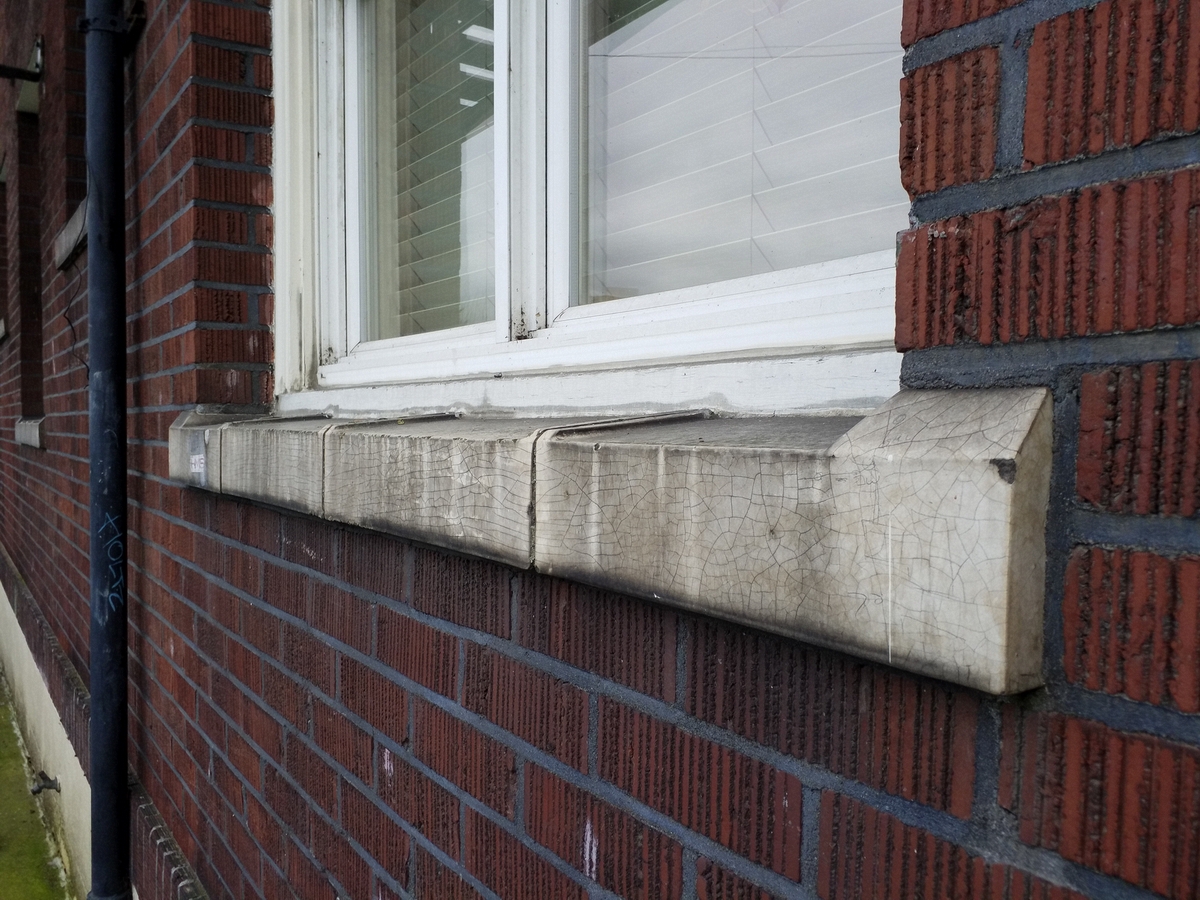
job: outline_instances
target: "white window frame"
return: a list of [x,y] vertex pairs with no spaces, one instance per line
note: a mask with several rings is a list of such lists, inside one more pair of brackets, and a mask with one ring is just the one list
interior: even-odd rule
[[279,75],[276,92],[276,395],[280,413],[358,415],[484,410],[528,414],[615,414],[704,407],[745,414],[789,413],[814,408],[871,408],[897,389],[900,356],[893,350],[895,256],[892,250],[647,296],[570,307],[573,215],[568,199],[574,181],[570,129],[561,126],[572,114],[572,9],[572,0],[496,0],[496,322],[383,341],[359,342],[359,303],[364,291],[361,254],[360,97],[357,23],[360,0],[295,0],[274,9]]

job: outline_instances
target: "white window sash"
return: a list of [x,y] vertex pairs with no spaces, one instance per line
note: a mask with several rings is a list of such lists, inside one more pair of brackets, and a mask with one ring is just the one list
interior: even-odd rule
[[894,329],[894,253],[885,250],[857,257],[655,295],[570,308],[552,326],[531,334],[528,339],[497,344],[484,326],[472,326],[410,338],[400,338],[363,345],[337,363],[321,367],[320,384],[326,387],[345,387],[385,382],[411,382],[482,375],[503,376],[566,368],[680,363],[688,359],[733,354],[748,356],[835,349],[891,348]]
[[[363,246],[362,96],[360,38],[362,0],[311,0],[275,17],[288,19],[289,59],[311,54],[317,76],[281,85],[280,96],[294,108],[309,102],[313,115],[278,125],[279,136],[291,141],[282,162],[310,166],[313,190],[308,201],[278,198],[279,208],[292,211],[277,225],[296,263],[276,280],[291,296],[279,296],[277,333],[288,345],[277,351],[279,408],[289,413],[320,410],[347,402],[347,391],[365,391],[350,407],[404,401],[424,383],[430,394],[489,403],[488,378],[525,377],[530,390],[554,373],[683,369],[714,361],[746,360],[748,374],[776,369],[752,361],[846,353],[891,354],[894,325],[894,253],[888,251],[659,294],[572,307],[578,280],[577,143],[571,117],[582,114],[577,94],[580,30],[574,3],[567,0],[498,1],[496,13],[496,316],[494,322],[381,341],[361,341],[361,299],[368,287],[358,248]],[[873,364],[861,384],[825,385],[817,405],[891,393],[877,389],[881,378],[894,382],[897,366]],[[656,377],[664,393],[655,403],[671,407],[711,405],[689,392],[696,379]],[[464,384],[485,379],[465,394],[435,386],[446,379]],[[304,185],[303,167],[285,177],[290,186]],[[580,409],[594,407],[595,391],[580,397]],[[316,153],[295,152],[302,134]],[[552,398],[556,409],[572,405],[566,394]],[[510,78],[514,60],[522,77]],[[304,259],[306,241],[315,252]],[[789,410],[806,404],[788,400]]]
[[[476,325],[398,339],[365,341],[362,330],[364,299],[373,288],[368,254],[362,251],[367,244],[365,199],[368,191],[365,130],[374,87],[364,76],[365,15],[362,6],[373,0],[344,0],[338,32],[343,35],[341,64],[337,72],[330,71],[323,86],[344,92],[345,127],[321,135],[328,173],[322,180],[328,191],[346,197],[341,222],[322,220],[323,232],[344,235],[344,247],[327,249],[345,261],[344,293],[332,289],[327,296],[337,298],[330,302],[323,297],[322,330],[335,354],[322,356],[323,367],[357,352],[383,348],[392,352],[410,342],[471,340],[478,333]],[[494,0],[494,84],[495,286],[495,320],[489,330],[498,344],[511,340],[514,332],[514,311],[511,306],[510,217],[511,102],[509,0]],[[337,147],[328,146],[336,131]],[[333,10],[336,4],[324,3],[325,10]],[[337,171],[344,171],[344,179],[337,178]]]

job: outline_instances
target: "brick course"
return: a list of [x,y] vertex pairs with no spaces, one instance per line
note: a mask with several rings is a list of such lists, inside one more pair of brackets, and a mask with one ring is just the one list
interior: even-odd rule
[[947,186],[990,178],[995,170],[998,117],[999,55],[995,48],[983,48],[919,69],[901,83],[901,120],[900,159],[902,184],[913,197]]
[[1200,130],[1200,10],[1193,0],[1171,0],[1162,4],[1149,0],[1107,0],[1090,9],[1080,10],[1037,24],[1031,43],[1024,139],[1027,168],[1138,144],[1164,136]]
[[1200,711],[1200,557],[1169,558],[1142,551],[1079,547],[1073,552],[1068,569],[1064,603],[1064,664],[1067,680],[1093,690],[1124,695],[1134,700],[1173,707],[1190,714]]
[[1022,2],[1022,0],[960,0],[956,3],[943,0],[911,0],[905,3],[901,39],[906,47],[918,40],[944,31],[951,30],[989,16]]
[[769,766],[611,702],[605,701],[600,707],[599,775],[640,801],[743,856],[798,882],[800,878],[802,790],[796,777],[772,770]]
[[1024,715],[1009,709],[1004,716],[999,804],[1018,814],[1020,840],[1055,851],[1065,858],[1169,898],[1194,898],[1200,881],[1200,831],[1183,825],[1200,816],[1200,750],[1144,735],[1123,733],[1103,724],[1055,714]]
[[1085,374],[1081,387],[1079,453],[1076,474],[1079,500],[1110,512],[1146,515],[1194,516],[1200,508],[1200,360],[1144,364],[1139,367],[1123,367]]
[[921,802],[966,818],[971,814],[978,701],[970,691],[956,691],[835,654],[710,621],[702,621],[692,631],[687,711],[695,716],[764,745],[887,792]]
[[1200,229],[1196,226],[1200,200],[1200,170],[1192,169],[1155,177],[1088,187],[1064,196],[1044,198],[1014,209],[992,211],[938,221],[902,234],[897,287],[897,347],[904,350],[965,343],[988,345],[1128,332],[1200,323]]
[[982,900],[1080,900],[1080,894],[1003,865],[993,863],[875,809],[838,794],[827,792],[822,795],[821,859],[818,895],[824,900],[869,896],[879,898],[929,898],[933,900],[972,897]]
[[677,843],[593,796],[531,764],[525,773],[528,796],[526,828],[531,837],[606,889],[626,898],[665,898],[681,896],[682,887],[682,851]]

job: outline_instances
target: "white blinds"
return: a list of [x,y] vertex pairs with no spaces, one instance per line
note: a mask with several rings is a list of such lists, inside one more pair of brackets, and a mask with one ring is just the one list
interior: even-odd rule
[[587,147],[583,223],[589,276],[582,302],[639,295],[773,271],[889,248],[907,223],[907,197],[900,184],[898,165],[900,51],[900,4],[894,0],[670,0],[639,5],[633,0],[605,0],[591,8],[587,75]]
[[363,337],[370,340],[409,335],[491,320],[494,314],[494,168],[492,3],[488,0],[420,0],[414,3],[378,3],[373,6],[374,47],[367,62],[367,84],[375,92],[368,132],[368,239],[372,245],[369,288],[364,305]]

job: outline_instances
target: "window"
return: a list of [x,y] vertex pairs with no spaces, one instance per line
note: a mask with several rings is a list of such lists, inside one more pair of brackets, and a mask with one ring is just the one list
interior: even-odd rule
[[283,413],[470,410],[626,412],[706,406],[751,413],[872,404],[895,390],[899,357],[892,350],[895,234],[907,226],[908,199],[900,185],[897,157],[900,6],[891,0],[831,4],[805,0],[315,0],[275,10],[281,78],[277,107],[277,384]]

